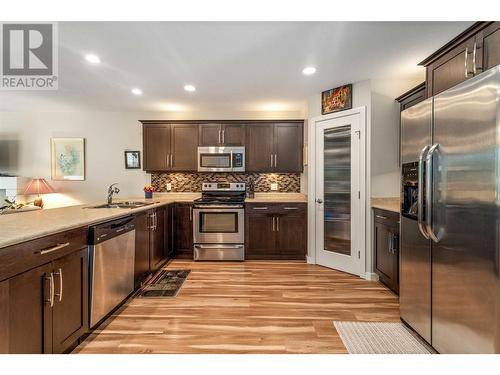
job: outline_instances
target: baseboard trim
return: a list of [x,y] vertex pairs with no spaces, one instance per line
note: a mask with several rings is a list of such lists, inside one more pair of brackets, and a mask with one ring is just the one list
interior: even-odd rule
[[371,272],[365,272],[364,279],[368,280],[369,281],[377,281],[379,280],[379,276],[375,273]]
[[310,256],[306,256],[306,262],[309,264],[316,264],[315,261],[315,259],[314,258]]

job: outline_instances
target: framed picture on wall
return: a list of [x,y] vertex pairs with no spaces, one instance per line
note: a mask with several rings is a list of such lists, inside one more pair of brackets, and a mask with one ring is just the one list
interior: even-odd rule
[[80,181],[85,180],[85,138],[51,138],[51,162],[52,180],[65,180]]
[[125,168],[128,169],[139,169],[141,168],[140,155],[140,151],[126,151],[124,152],[125,156]]
[[322,115],[328,114],[349,109],[353,108],[352,107],[352,84],[350,84],[327,90],[322,92],[322,96],[321,100],[322,106]]

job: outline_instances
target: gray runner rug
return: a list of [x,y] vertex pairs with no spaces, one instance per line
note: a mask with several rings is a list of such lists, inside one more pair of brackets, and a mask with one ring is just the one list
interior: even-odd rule
[[334,325],[345,346],[350,354],[435,354],[434,350],[402,323],[397,322],[393,323],[389,322],[356,322],[334,321]]

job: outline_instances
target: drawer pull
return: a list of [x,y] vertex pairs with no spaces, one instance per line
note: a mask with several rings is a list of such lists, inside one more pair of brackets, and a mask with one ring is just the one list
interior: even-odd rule
[[266,210],[269,208],[267,207],[253,207],[254,210]]
[[42,255],[56,251],[66,247],[70,245],[70,242],[68,242],[64,243],[58,244],[52,247],[48,248],[38,251],[35,252],[35,254],[39,254]]
[[376,218],[382,219],[386,220],[384,219],[388,219],[388,217],[380,215],[375,215]]
[[284,207],[285,210],[298,210],[298,207]]

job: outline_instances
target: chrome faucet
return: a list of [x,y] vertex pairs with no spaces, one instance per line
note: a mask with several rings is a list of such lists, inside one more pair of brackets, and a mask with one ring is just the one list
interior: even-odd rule
[[108,187],[107,202],[108,205],[111,205],[112,203],[113,194],[118,194],[120,191],[121,190],[117,187],[114,186],[118,184],[117,183],[113,183]]

